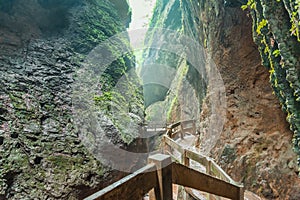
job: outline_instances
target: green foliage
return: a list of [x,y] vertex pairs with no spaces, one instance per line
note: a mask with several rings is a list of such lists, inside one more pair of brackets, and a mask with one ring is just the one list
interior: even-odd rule
[[101,1],[93,0],[84,6],[77,14],[74,19],[75,23],[71,25],[70,30],[70,36],[72,36],[72,45],[75,50],[80,53],[84,53],[85,54],[89,52],[96,46],[106,39],[116,34],[116,33],[126,30],[123,26],[119,17],[114,9],[111,9],[112,5],[109,1]]
[[255,0],[248,0],[247,4],[246,5],[242,5],[241,7],[244,11],[245,10],[248,8],[252,9],[256,9],[256,4]]
[[[192,8],[196,9],[199,5],[195,1],[183,0],[173,1],[163,0],[161,1],[156,1],[156,5],[154,9],[154,14],[152,18],[150,23],[150,27],[163,28],[173,30],[177,32],[179,36],[184,35],[197,40],[199,39],[199,35],[200,33],[198,28],[197,21],[199,18]],[[148,63],[156,63],[169,66],[178,69],[180,64],[183,60],[180,56],[170,52],[171,51],[164,50],[164,43],[160,49],[150,48],[146,49],[143,53],[143,58],[146,67]],[[152,87],[148,86],[144,86],[144,90],[146,107],[159,101],[165,100],[168,93],[168,88],[157,85],[152,84]],[[188,73],[188,80],[192,86],[197,92],[202,91],[203,87],[202,86],[198,87],[199,77],[199,73],[195,70],[190,69]],[[154,30],[147,32],[145,42],[149,46],[156,41],[153,40],[159,36]],[[217,7],[218,3],[214,3],[214,12],[219,12],[219,9]],[[207,46],[207,38],[205,38],[199,43],[204,43],[204,46]],[[141,70],[141,74],[148,69],[144,66]],[[164,35],[160,34],[161,39],[163,39]],[[202,5],[205,2],[201,2]]]
[[105,92],[101,95],[95,95],[94,98],[95,103],[98,104],[99,102],[106,101],[110,101],[112,100],[112,96],[111,92]]
[[173,112],[175,111],[177,106],[178,106],[178,98],[177,96],[173,98],[168,111],[167,114],[167,120],[170,121],[172,120],[172,112]]
[[281,50],[277,49],[275,50],[274,50],[272,54],[276,57],[280,56],[280,51]]
[[[117,10],[112,8],[112,1],[106,0],[92,0],[87,3],[84,1],[85,6],[82,7],[74,17],[75,23],[70,26],[70,34],[72,37],[72,46],[75,51],[87,55],[92,49],[100,44],[104,45],[106,49],[112,56],[116,58],[109,66],[102,66],[100,62],[95,65],[90,66],[90,70],[95,71],[95,78],[94,82],[99,83],[99,91],[95,94],[86,98],[93,98],[95,109],[100,110],[113,122],[118,131],[119,136],[124,142],[129,143],[135,137],[133,137],[136,131],[131,130],[131,134],[127,127],[133,120],[128,115],[129,112],[141,117],[143,117],[143,98],[139,88],[141,83],[134,79],[139,77],[129,78],[128,74],[132,72],[135,65],[134,61],[136,57],[132,54],[128,36],[120,38],[113,44],[110,42],[106,43],[105,41],[109,38],[121,32],[126,31],[126,29],[118,15]],[[120,46],[123,48],[127,48],[129,53],[120,55]],[[116,112],[118,116],[112,112]]]
[[259,36],[261,33],[262,28],[266,27],[268,23],[269,22],[265,19],[262,19],[258,24],[256,31]]
[[299,13],[300,5],[300,0],[296,0],[295,3],[295,7],[294,5],[293,10],[291,14],[291,18],[290,23],[291,21],[291,26],[290,30],[291,34],[297,37],[298,42],[300,42],[300,36],[299,32],[300,20],[299,21],[300,17]]
[[[131,68],[130,64],[134,65],[133,62],[127,62],[123,60],[119,60],[118,62],[113,65],[114,66],[105,72],[100,81],[103,87],[101,89],[102,94],[93,96],[93,99],[96,105],[100,110],[105,112],[107,117],[113,122],[119,133],[119,135],[123,142],[129,143],[135,138],[138,131],[135,126],[144,115],[144,106],[143,95],[140,87],[140,83],[136,74],[134,70],[126,71],[124,69]],[[129,113],[134,114],[129,117]],[[126,63],[129,63],[128,67]],[[134,115],[135,117],[130,117]]]

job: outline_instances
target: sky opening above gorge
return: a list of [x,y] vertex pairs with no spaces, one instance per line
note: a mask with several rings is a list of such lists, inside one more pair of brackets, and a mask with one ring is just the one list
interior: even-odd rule
[[[148,26],[152,16],[154,7],[155,7],[156,0],[128,0],[129,4],[131,8],[132,12],[131,22],[129,26],[128,31],[131,43],[131,44],[136,43],[141,43],[141,41],[144,41],[144,38],[148,28]],[[141,51],[135,51],[134,54],[136,55],[137,67],[139,66],[139,61],[141,58]],[[140,29],[139,30],[141,31],[134,31],[136,30]],[[142,32],[141,29],[145,29]]]

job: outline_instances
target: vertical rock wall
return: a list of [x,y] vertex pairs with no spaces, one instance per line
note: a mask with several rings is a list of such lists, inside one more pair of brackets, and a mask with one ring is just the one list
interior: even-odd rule
[[299,145],[300,137],[299,133],[300,127],[300,117],[299,113],[300,107],[300,83],[299,79],[300,69],[300,52],[299,25],[300,15],[299,11],[300,7],[300,3],[297,1],[285,0],[287,1],[276,1],[272,2],[262,1],[250,1],[242,8],[249,8],[253,21],[253,38],[259,48],[263,63],[270,71],[270,81],[276,95],[279,99],[283,109],[287,114],[287,120],[290,124],[290,129],[294,132],[293,141],[295,151],[299,154]]
[[[261,40],[257,40],[258,47],[252,40],[252,24],[250,14],[241,10],[241,5],[248,3],[243,1],[232,3],[229,1],[224,2],[218,1],[206,1],[201,8],[201,21],[200,25],[203,29],[204,42],[206,42],[207,48],[211,52],[225,83],[227,100],[227,121],[218,143],[214,147],[211,153],[234,179],[244,182],[246,188],[268,199],[295,199],[299,198],[299,179],[297,175],[298,171],[296,154],[293,152],[292,141],[293,136],[286,121],[286,115],[281,109],[280,102],[275,95],[269,82],[269,77],[268,66],[263,62],[264,67],[261,64],[261,59],[259,55],[259,50],[261,50]],[[277,72],[278,76],[285,77],[285,72]]]
[[[111,177],[111,171],[93,156],[81,142],[74,124],[72,109],[72,84],[74,80],[73,73],[81,68],[85,58],[91,50],[105,39],[125,30],[125,26],[121,21],[128,21],[129,17],[122,16],[124,20],[120,19],[113,4],[109,1],[97,0],[88,1],[70,0],[27,0],[0,0],[0,7],[0,199],[77,199],[87,195],[95,189],[102,187],[114,180],[118,175]],[[133,57],[129,54],[114,62],[107,70],[105,78],[109,78],[103,91],[108,93],[118,79],[133,67]],[[127,91],[136,97],[136,113],[143,113],[142,98],[136,91]],[[117,141],[124,143],[123,138],[118,130],[108,123],[117,138],[122,138]],[[123,8],[120,13],[128,13],[128,5]],[[133,79],[134,88],[138,88],[137,82]],[[98,105],[100,110],[104,111],[107,109]],[[128,41],[124,40],[124,46],[128,45]],[[127,2],[119,0],[120,5]],[[107,99],[99,99],[100,103]],[[121,108],[124,113],[129,111]]]
[[225,83],[228,106],[227,113],[227,122],[218,144],[215,147],[212,153],[229,173],[238,180],[242,180],[245,184],[246,188],[269,199],[297,198],[299,194],[299,182],[297,174],[296,154],[293,152],[291,143],[292,135],[285,120],[286,116],[282,111],[279,103],[270,86],[268,70],[262,65],[256,45],[252,42],[251,23],[250,19],[239,7],[233,8],[229,7],[225,8],[224,17],[226,24],[222,25],[223,29],[220,39],[212,46],[215,46],[215,59],[219,64],[221,73]]
[[[208,54],[211,55],[223,79],[226,92],[226,116],[227,120],[219,137],[212,139],[213,135],[207,132],[205,126],[210,121],[209,117],[212,111],[210,106],[211,102],[205,98],[201,108],[202,112],[200,117],[201,151],[206,153],[209,148],[209,155],[215,158],[222,166],[235,180],[243,182],[246,188],[268,199],[298,199],[300,194],[300,182],[298,176],[297,156],[293,150],[292,140],[297,143],[297,124],[299,110],[297,106],[298,54],[297,38],[293,34],[297,35],[297,25],[294,26],[293,31],[289,33],[290,25],[290,18],[297,21],[298,13],[294,10],[299,8],[290,1],[250,1],[249,8],[253,2],[257,6],[252,8],[251,14],[243,10],[240,7],[248,2],[244,1],[223,1],[219,0],[187,2],[183,0],[160,3],[164,5],[155,10],[154,20],[159,17],[159,22],[164,22],[175,11],[182,13],[182,17],[177,20],[173,18],[166,23],[160,24],[170,27],[178,26],[178,22],[186,25],[182,30],[192,34],[205,48]],[[285,118],[292,124],[292,130],[296,133],[294,139]],[[251,15],[254,19],[254,28],[252,33],[252,26]],[[174,114],[178,114],[176,105],[173,109]],[[217,144],[207,141],[217,139]],[[212,91],[208,88],[207,92],[208,96]],[[261,19],[267,19],[267,24]],[[262,64],[260,54],[263,58],[263,66]],[[285,114],[284,110],[288,111],[288,115]],[[269,76],[271,72],[271,85]],[[260,34],[256,33],[258,28]],[[203,89],[202,85],[199,89]]]
[[[155,8],[153,17],[150,23],[150,31],[147,33],[145,42],[147,47],[143,54],[144,61],[141,73],[142,79],[144,80],[144,94],[146,107],[149,107],[148,112],[148,116],[151,120],[171,122],[172,121],[195,118],[199,117],[201,106],[199,106],[202,102],[206,93],[208,82],[205,69],[205,64],[200,62],[194,63],[192,62],[205,56],[201,46],[201,42],[199,41],[197,24],[198,14],[198,6],[197,2],[173,0],[169,1],[157,1]],[[181,43],[181,47],[176,47],[176,39]],[[151,74],[161,74],[159,81],[156,75]],[[160,45],[158,41],[163,41]],[[198,44],[200,48],[195,48]],[[145,84],[147,81],[151,84]]]

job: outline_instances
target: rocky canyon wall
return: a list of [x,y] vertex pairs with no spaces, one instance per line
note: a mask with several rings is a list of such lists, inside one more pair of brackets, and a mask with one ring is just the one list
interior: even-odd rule
[[[91,53],[94,48],[108,38],[120,32],[124,31],[130,20],[129,9],[126,1],[88,0],[0,0],[0,7],[0,174],[0,199],[79,199],[118,178],[118,173],[111,177],[111,169],[103,165],[81,140],[84,136],[89,137],[95,142],[97,138],[96,133],[86,124],[86,130],[75,123],[72,101],[73,93],[73,84],[80,75],[76,72],[81,69],[89,70],[87,58],[92,59]],[[113,142],[125,147],[133,138],[132,131],[127,130],[122,120],[113,116],[109,111],[117,109],[124,117],[125,123],[143,119],[143,100],[138,81],[128,78],[125,82],[131,85],[126,94],[133,97],[131,104],[124,107],[125,95],[117,91],[112,91],[121,77],[136,77],[135,73],[129,70],[134,67],[134,57],[129,53],[117,58],[108,66],[102,66],[101,60],[107,57],[97,54],[91,66],[94,72],[103,70],[102,76],[92,78],[99,80],[98,93],[88,97],[99,111],[100,128],[97,129],[99,136],[107,134],[105,138],[114,138]],[[130,49],[128,38],[124,37],[119,43],[124,47]],[[81,90],[77,96],[84,98],[84,90]],[[114,54],[113,43],[109,53]],[[84,116],[84,107],[79,107],[83,110],[79,115]]]
[[[208,97],[214,93],[210,87],[193,87],[205,96],[200,102],[201,115],[197,118],[199,122],[198,127],[201,134],[200,151],[216,159],[221,166],[236,180],[244,183],[246,189],[250,190],[268,199],[298,199],[300,194],[300,182],[298,176],[297,154],[293,151],[295,144],[297,149],[297,124],[299,111],[297,97],[298,85],[299,63],[297,35],[298,27],[296,23],[298,19],[297,7],[290,1],[249,1],[248,6],[246,1],[195,1],[176,0],[172,1],[160,1],[156,8],[153,19],[161,27],[176,30],[191,37],[203,46],[206,54],[210,55],[220,74],[224,83],[226,99],[219,99],[226,107],[225,111],[226,121],[219,134],[215,134],[206,127],[212,122],[213,104]],[[180,114],[180,109],[172,104],[175,100],[169,101],[165,106],[173,112],[173,116]],[[183,61],[179,59],[171,59],[175,66],[181,66]],[[160,91],[160,98],[168,100],[168,92]],[[192,73],[195,79],[201,80],[198,74]],[[249,8],[249,10],[244,10],[240,7]],[[175,17],[171,17],[174,13],[178,13]],[[156,56],[162,60],[168,59]],[[296,21],[291,24],[290,19]],[[174,67],[179,71],[179,67]],[[288,30],[293,27],[292,31]],[[209,67],[205,69],[209,71]]]

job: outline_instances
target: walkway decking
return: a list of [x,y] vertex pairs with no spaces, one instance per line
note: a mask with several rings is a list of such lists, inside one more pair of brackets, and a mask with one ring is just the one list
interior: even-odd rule
[[[186,200],[188,194],[199,200],[222,200],[226,197],[238,200],[244,199],[247,200],[263,200],[249,191],[244,192],[242,185],[233,180],[212,159],[199,153],[195,146],[195,142],[197,138],[195,120],[188,120],[186,121],[178,122],[165,127],[148,127],[146,130],[150,132],[167,131],[163,137],[162,142],[162,151],[170,156],[159,154],[151,156],[148,165],[119,181],[87,198],[87,200],[102,199],[110,200],[115,199],[129,200],[134,199],[155,200],[178,200],[179,196],[182,199]],[[221,195],[225,197],[216,196],[211,194]],[[149,191],[149,195],[143,195]],[[201,192],[199,190],[208,192],[209,193]]]

